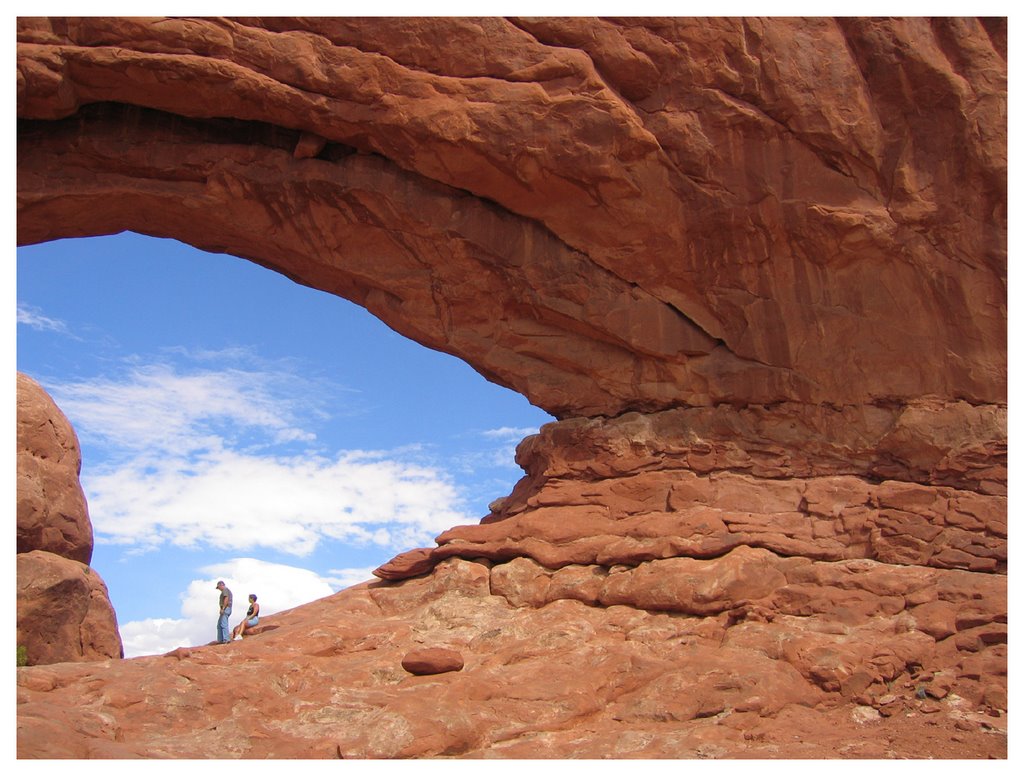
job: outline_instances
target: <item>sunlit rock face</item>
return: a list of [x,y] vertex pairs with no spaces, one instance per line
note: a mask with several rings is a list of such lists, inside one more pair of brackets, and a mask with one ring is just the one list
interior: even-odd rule
[[34,380],[19,372],[17,379],[17,641],[29,665],[122,657],[123,651],[115,616],[104,581],[88,565],[93,551],[93,535],[86,502],[79,480],[81,453],[74,429],[46,391]]
[[[451,557],[429,574],[399,583],[366,583],[293,610],[262,618],[252,635],[230,644],[178,649],[165,655],[91,664],[78,663],[22,669],[18,673],[18,755],[23,758],[453,758],[921,758],[1006,757],[1006,717],[983,711],[1005,702],[1005,644],[994,646],[1007,628],[996,619],[1005,602],[997,576],[914,568],[913,605],[900,612],[908,579],[893,566],[868,562],[823,563],[742,547],[710,563],[680,558],[609,572],[620,598],[616,605],[591,605],[565,598],[535,607],[531,591],[545,570],[526,558],[497,565]],[[716,617],[639,607],[625,599],[665,602],[667,579],[673,592],[688,587],[704,595],[705,606],[768,595]],[[458,654],[461,670],[418,676],[403,667],[411,653]],[[677,566],[678,575],[664,576],[658,563]]]
[[[18,20],[18,231],[20,243],[133,230],[240,256],[361,304],[406,336],[464,359],[489,379],[518,391],[559,418],[518,448],[526,477],[475,526],[461,526],[377,569],[382,581],[281,619],[279,635],[298,656],[289,664],[253,644],[243,647],[316,713],[294,716],[269,685],[248,689],[244,700],[216,690],[226,657],[200,650],[146,663],[154,688],[179,670],[210,693],[193,699],[250,734],[234,756],[401,756],[1006,756],[1006,20],[940,19],[94,19]],[[141,727],[118,711],[99,728],[75,700],[96,676],[82,671],[58,693],[32,671],[23,673],[22,752],[47,754],[45,708],[62,708],[63,756],[207,756],[219,750],[199,721]],[[412,649],[454,649],[463,670],[411,678],[399,663]],[[129,664],[108,682],[125,704],[146,694]],[[329,657],[334,683],[292,680]]]

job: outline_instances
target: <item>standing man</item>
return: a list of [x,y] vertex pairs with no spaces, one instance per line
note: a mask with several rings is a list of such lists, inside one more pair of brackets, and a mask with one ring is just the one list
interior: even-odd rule
[[225,582],[222,580],[217,583],[216,587],[220,592],[219,607],[220,605],[220,613],[217,628],[217,639],[218,643],[227,643],[230,641],[229,632],[229,619],[232,609],[232,594],[229,588],[226,587]]

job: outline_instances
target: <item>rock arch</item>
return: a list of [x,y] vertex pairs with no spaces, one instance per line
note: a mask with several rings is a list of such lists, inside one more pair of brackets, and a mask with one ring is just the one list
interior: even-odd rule
[[[405,612],[450,590],[555,616],[582,601],[602,628],[603,606],[695,617],[686,636],[716,651],[736,625],[738,654],[792,626],[798,645],[762,659],[821,693],[793,703],[858,703],[886,716],[922,700],[914,683],[936,681],[934,699],[950,692],[995,715],[1006,709],[1006,20],[942,19],[237,19],[20,19],[18,33],[18,231],[20,243],[131,230],[235,254],[361,304],[404,335],[464,359],[488,378],[520,392],[559,419],[518,448],[526,476],[478,525],[457,527],[376,571],[385,582],[352,593],[345,606]],[[480,751],[477,739],[424,753]],[[631,725],[650,711],[637,700]]]
[[[1006,35],[997,20],[662,19],[645,22],[595,19],[84,19],[18,20],[18,240],[24,242],[131,229],[245,257],[365,306],[402,334],[465,359],[486,377],[519,391],[567,423],[520,448],[527,476],[479,527],[456,530],[383,574],[409,575],[473,544],[483,558],[542,557],[550,568],[573,560],[609,563],[681,555],[713,556],[750,542],[778,551],[831,558],[860,557],[982,570],[1005,567],[1005,538],[987,517],[977,530],[954,524],[914,537],[914,518],[889,519],[874,485],[888,481],[974,492],[997,524],[1006,493]],[[783,530],[776,541],[728,527],[695,544],[689,523],[640,539],[588,517],[557,539],[535,515],[551,482],[632,476],[660,470],[702,477],[702,493],[682,502],[738,507],[710,477],[785,478],[853,477],[868,484],[828,507],[831,517],[865,505],[874,511],[867,527],[855,522],[802,543]],[[804,531],[817,513],[805,494],[767,511],[797,514]],[[622,510],[579,495],[553,503],[585,506]],[[568,539],[593,547],[564,554]]]
[[[19,22],[19,239],[22,243],[131,229],[241,256],[362,305],[408,337],[453,354],[572,425],[523,447],[528,476],[487,521],[526,511],[553,473],[567,443],[583,461],[620,452],[624,433],[637,468],[736,473],[757,478],[844,476],[967,489],[985,498],[1005,495],[1006,309],[1005,30],[996,20],[731,20],[313,19],[24,19]],[[989,535],[973,561],[961,538],[950,549],[944,532],[911,558],[956,557],[957,568],[1002,568]],[[834,554],[879,557],[864,539],[847,539]],[[429,558],[454,551],[467,540],[459,532]],[[655,556],[693,552],[672,542]],[[575,478],[597,475],[572,463]],[[597,530],[584,520],[580,537]]]
[[514,389],[559,418],[694,406],[799,403],[847,405],[911,401],[923,395],[981,403],[1005,403],[1005,55],[998,25],[973,21],[667,20],[644,23],[589,20],[164,19],[19,20],[19,243],[130,230],[240,255],[360,304],[409,337],[464,359],[489,378]]

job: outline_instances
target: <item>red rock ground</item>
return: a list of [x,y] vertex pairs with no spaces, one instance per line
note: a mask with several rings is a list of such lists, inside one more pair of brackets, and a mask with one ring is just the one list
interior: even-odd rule
[[[516,607],[488,590],[493,576],[485,564],[455,559],[444,562],[431,576],[397,583],[372,582],[261,621],[259,632],[237,643],[180,649],[161,657],[39,667],[19,670],[19,757],[295,758],[465,757],[477,758],[1005,758],[1007,716],[995,708],[984,710],[946,687],[969,684],[983,663],[1005,662],[1005,644],[974,653],[955,671],[933,669],[943,661],[906,667],[901,656],[915,640],[928,640],[899,618],[876,617],[845,626],[818,615],[780,615],[769,621],[648,612],[624,605],[596,607],[565,599],[540,608]],[[466,667],[450,673],[415,677],[400,666],[407,652],[426,647],[444,647],[461,653]],[[821,685],[864,659],[888,677],[876,692],[854,699],[862,684],[825,692]]]

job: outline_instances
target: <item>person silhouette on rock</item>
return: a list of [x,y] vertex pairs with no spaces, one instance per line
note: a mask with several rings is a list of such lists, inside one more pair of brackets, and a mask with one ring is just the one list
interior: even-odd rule
[[232,592],[226,587],[225,582],[222,580],[217,583],[216,587],[220,592],[219,604],[220,608],[220,613],[217,628],[217,639],[218,643],[229,643],[230,641],[228,634],[229,624],[229,619],[232,609]]
[[257,596],[250,593],[248,597],[250,605],[244,619],[235,627],[232,633],[232,639],[238,638],[242,638],[246,629],[253,627],[258,624],[260,607],[257,601]]

